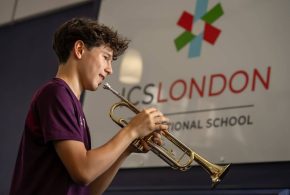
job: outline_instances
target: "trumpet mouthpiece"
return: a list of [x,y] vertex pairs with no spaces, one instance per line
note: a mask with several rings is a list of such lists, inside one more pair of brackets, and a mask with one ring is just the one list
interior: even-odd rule
[[104,89],[110,89],[112,87],[106,82],[103,86]]

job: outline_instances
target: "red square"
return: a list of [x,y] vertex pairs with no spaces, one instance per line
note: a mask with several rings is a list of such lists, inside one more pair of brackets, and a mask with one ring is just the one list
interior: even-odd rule
[[178,22],[177,23],[177,24],[185,29],[190,32],[191,32],[193,24],[193,19],[194,19],[193,15],[192,15],[189,13],[185,11],[184,11],[181,16]]

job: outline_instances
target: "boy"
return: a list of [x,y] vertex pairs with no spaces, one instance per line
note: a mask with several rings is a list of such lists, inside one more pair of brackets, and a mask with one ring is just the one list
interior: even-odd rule
[[[132,141],[152,133],[156,141],[160,142],[158,131],[168,129],[166,124],[168,120],[161,112],[154,108],[145,109],[134,117],[126,127],[122,129],[105,144],[97,148],[91,149],[90,136],[89,131],[80,101],[81,94],[86,90],[95,91],[105,78],[113,73],[112,62],[127,49],[129,41],[123,38],[115,31],[90,19],[82,18],[74,18],[60,26],[54,36],[53,47],[59,60],[59,65],[56,76],[39,89],[33,97],[27,117],[14,172],[13,180],[11,186],[10,195],[52,195],[71,195],[102,194],[109,185],[123,162],[133,150],[130,146]],[[144,142],[145,148],[150,149]]]

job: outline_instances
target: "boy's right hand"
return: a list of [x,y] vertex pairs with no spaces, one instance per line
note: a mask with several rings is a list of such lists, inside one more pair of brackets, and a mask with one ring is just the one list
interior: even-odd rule
[[130,128],[135,138],[142,138],[154,132],[154,131],[158,131],[167,130],[168,128],[168,118],[165,117],[160,111],[155,108],[149,108],[145,109],[139,113],[131,120],[127,126],[129,128]]

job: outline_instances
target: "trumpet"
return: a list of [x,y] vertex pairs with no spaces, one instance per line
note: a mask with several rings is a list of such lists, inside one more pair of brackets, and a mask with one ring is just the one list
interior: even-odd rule
[[[172,168],[182,171],[186,171],[190,168],[193,161],[200,165],[210,176],[212,184],[211,187],[215,188],[217,184],[219,184],[223,178],[227,173],[229,169],[230,164],[222,165],[218,165],[210,162],[192,150],[187,146],[177,139],[170,133],[167,131],[162,131],[162,143],[161,145],[154,143],[152,139],[153,135],[150,135],[143,138],[139,138],[133,141],[132,144],[138,151],[142,152],[144,147],[140,144],[141,140],[145,141],[150,147],[150,150],[158,156],[164,161]],[[103,88],[109,90],[114,94],[121,99],[121,101],[112,105],[109,114],[111,119],[122,128],[126,126],[128,123],[125,119],[121,118],[116,118],[114,115],[115,110],[120,107],[126,107],[136,114],[142,112],[136,107],[128,100],[121,95],[115,90],[107,83],[103,84]]]

